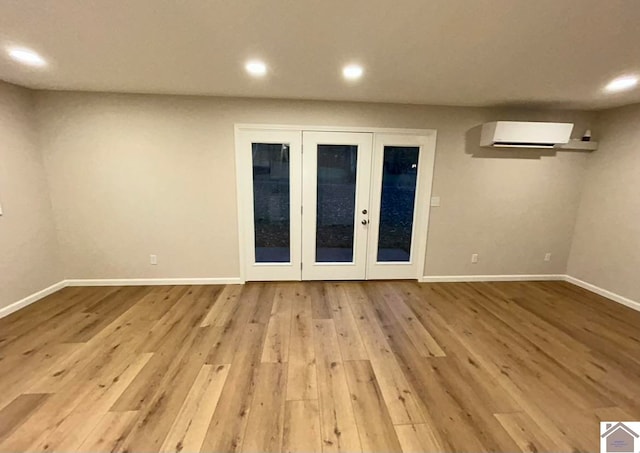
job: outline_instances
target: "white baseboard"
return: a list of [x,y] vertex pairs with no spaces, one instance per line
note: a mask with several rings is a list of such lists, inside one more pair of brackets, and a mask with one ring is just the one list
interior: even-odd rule
[[66,281],[63,280],[46,288],[28,296],[14,303],[0,309],[0,319],[43,298],[58,291],[66,286]]
[[[239,278],[170,278],[168,279],[76,279],[64,280],[20,300],[6,307],[0,309],[0,318],[4,317],[68,286],[143,286],[166,285],[207,285],[240,284],[244,282]],[[582,288],[638,311],[640,311],[640,302],[638,302],[570,276],[559,274],[541,274],[537,275],[469,275],[447,276],[425,276],[419,279],[420,282],[478,282],[521,281],[566,281]]]
[[66,280],[67,286],[150,286],[173,285],[212,285],[235,284],[241,284],[244,282],[239,278],[228,277],[230,278],[168,278],[164,279],[160,278],[140,279],[72,279]]
[[468,275],[446,276],[425,276],[419,279],[419,282],[427,282],[431,283],[446,282],[488,282],[511,281],[565,281],[580,287],[611,300],[624,305],[635,310],[640,311],[640,302],[635,301],[597,286],[568,275],[556,274],[540,275]]
[[419,282],[429,282],[433,283],[438,282],[488,282],[511,281],[560,281],[565,280],[565,275],[559,274],[537,274],[533,275],[519,274],[513,275],[467,275],[445,276],[425,276],[419,279]]
[[149,286],[172,285],[209,285],[240,284],[245,283],[239,278],[170,278],[168,279],[74,279],[64,280],[24,298],[14,303],[0,309],[0,319],[68,286]]
[[619,303],[624,305],[635,310],[640,311],[640,302],[636,301],[630,299],[599,287],[571,276],[565,275],[565,281],[566,281],[594,293]]

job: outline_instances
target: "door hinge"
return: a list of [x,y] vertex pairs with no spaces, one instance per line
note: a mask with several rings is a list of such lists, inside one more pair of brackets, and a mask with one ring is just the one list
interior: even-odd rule
[[303,215],[303,206],[301,206],[301,215]]
[[301,261],[300,265],[300,269],[302,272],[303,267],[303,263]]

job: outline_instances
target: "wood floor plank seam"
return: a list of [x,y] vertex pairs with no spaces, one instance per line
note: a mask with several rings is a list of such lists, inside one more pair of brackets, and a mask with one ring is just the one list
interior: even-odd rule
[[[353,393],[350,387],[348,379],[345,379],[346,385],[350,398],[349,403],[351,407],[351,411],[355,414],[355,409],[352,401],[353,397]],[[359,445],[362,447],[363,444],[361,431],[356,418],[355,422],[355,426],[356,432],[358,436],[359,441]],[[341,348],[339,346],[337,349],[337,353],[340,357],[341,363],[344,364],[345,362],[343,357]],[[337,339],[337,331],[335,328],[335,322],[333,322],[333,328],[335,332]]]
[[[388,406],[392,421],[397,424],[407,422],[424,423],[424,416],[414,396],[415,392],[407,381],[406,376],[402,371],[395,355],[392,351],[384,334],[384,330],[376,318],[380,315],[377,309],[372,309],[365,304],[358,304],[360,311],[354,314],[357,320],[356,324],[362,338],[375,374]],[[354,288],[369,296],[357,283]]]
[[[354,411],[353,404],[351,400],[353,394],[350,388],[349,383],[347,379],[345,379],[346,385],[350,398],[349,402],[352,411]],[[332,316],[331,310],[327,309],[332,322],[333,330],[335,334],[336,339],[338,339],[338,335],[337,330],[335,327],[335,322]],[[344,364],[344,359],[342,349],[338,346],[336,353],[340,358],[341,363]],[[356,420],[355,428],[358,435],[360,446],[362,446],[362,437]],[[326,294],[326,290],[323,290],[323,294],[327,295]],[[324,283],[323,286],[324,289]],[[339,346],[339,340],[338,343]]]
[[295,284],[295,304],[292,308],[289,347],[289,358],[287,376],[287,389],[286,400],[291,401],[305,399],[318,399],[317,367],[314,344],[313,319],[313,313],[311,301],[302,284]]
[[[339,452],[362,451],[362,445],[360,435],[355,418],[350,389],[344,373],[342,357],[337,339],[337,333],[332,319],[315,319],[315,335],[319,329],[329,330],[325,336],[313,336],[314,340],[318,367],[318,389],[321,414],[320,423],[322,437],[321,441],[323,452]],[[343,399],[335,399],[334,391],[346,390],[346,395],[340,395]],[[335,356],[330,358],[326,355],[329,351]],[[330,420],[335,422],[333,426],[328,426]],[[331,351],[324,350],[329,346],[333,346]],[[330,409],[329,403],[333,403]],[[355,433],[356,439],[352,438]]]

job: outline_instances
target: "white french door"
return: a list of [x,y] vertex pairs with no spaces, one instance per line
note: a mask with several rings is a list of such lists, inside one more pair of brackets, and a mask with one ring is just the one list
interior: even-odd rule
[[303,133],[303,185],[302,280],[364,280],[366,276],[366,268],[369,225],[369,201],[371,162],[373,139],[373,133],[314,132]]
[[239,222],[241,229],[241,253],[244,263],[244,279],[249,280],[330,280],[411,279],[421,277],[423,272],[435,150],[435,131],[425,131],[421,133],[345,132],[264,129],[257,126],[236,129]]
[[387,134],[377,133],[375,137],[371,183],[370,220],[367,274],[367,279],[413,279],[422,276],[427,242],[427,232],[435,150],[435,137],[422,135]]
[[301,202],[302,188],[301,179],[302,135],[301,131],[255,130],[248,129],[236,132],[236,160],[238,180],[239,227],[243,232],[240,237],[244,258],[246,279],[256,281],[281,280],[301,280],[301,235],[302,231]]

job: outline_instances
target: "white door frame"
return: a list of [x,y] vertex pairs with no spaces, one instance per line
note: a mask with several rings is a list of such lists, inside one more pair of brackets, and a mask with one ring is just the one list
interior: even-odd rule
[[244,209],[248,191],[248,196],[252,197],[252,187],[248,187],[243,180],[243,169],[246,162],[241,159],[243,147],[240,142],[239,137],[243,131],[251,130],[256,131],[298,131],[302,136],[302,131],[353,132],[377,133],[399,135],[417,135],[429,137],[425,149],[431,157],[427,159],[422,177],[425,182],[421,187],[424,192],[420,194],[426,202],[421,202],[424,209],[422,216],[421,231],[415,230],[415,234],[423,241],[417,245],[417,253],[418,267],[415,279],[421,279],[424,274],[424,265],[426,254],[428,227],[430,212],[430,204],[435,158],[435,152],[437,133],[436,129],[414,129],[365,127],[322,126],[246,123],[237,123],[234,125],[235,137],[237,205],[240,279],[243,284],[246,280],[246,251],[249,239],[253,237],[253,233],[248,234],[249,225],[253,229],[253,219],[245,219]]

